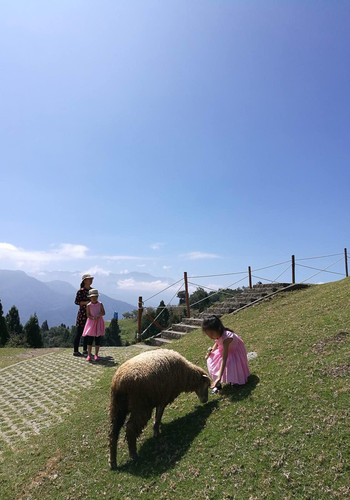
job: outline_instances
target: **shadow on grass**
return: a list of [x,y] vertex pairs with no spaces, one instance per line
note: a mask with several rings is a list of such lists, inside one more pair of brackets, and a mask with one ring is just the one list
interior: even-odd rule
[[99,356],[99,358],[97,362],[94,362],[97,364],[106,367],[113,367],[118,365],[113,356]]
[[258,384],[260,380],[257,375],[252,374],[248,378],[248,382],[244,385],[238,385],[230,386],[229,384],[225,385],[220,393],[222,397],[223,396],[229,398],[233,402],[240,401],[248,397]]
[[147,478],[148,477],[161,474],[170,469],[184,456],[194,440],[204,427],[209,416],[220,403],[216,400],[203,405],[199,406],[192,412],[167,424],[162,424],[161,433],[158,438],[150,438],[141,445],[139,451],[137,460],[133,462],[129,461],[122,466],[118,467],[118,471],[128,472],[130,474]]

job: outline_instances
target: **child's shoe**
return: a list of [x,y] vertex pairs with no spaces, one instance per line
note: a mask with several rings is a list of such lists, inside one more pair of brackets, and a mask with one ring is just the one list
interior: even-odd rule
[[91,361],[91,356],[88,355],[86,358],[86,361],[89,362]]
[[94,361],[98,361],[99,359],[98,355],[95,355],[94,357]]

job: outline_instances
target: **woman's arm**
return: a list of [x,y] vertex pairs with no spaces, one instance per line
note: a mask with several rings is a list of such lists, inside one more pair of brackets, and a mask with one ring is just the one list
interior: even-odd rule
[[79,306],[85,306],[90,302],[83,296],[85,295],[83,290],[78,290],[75,300],[75,304]]

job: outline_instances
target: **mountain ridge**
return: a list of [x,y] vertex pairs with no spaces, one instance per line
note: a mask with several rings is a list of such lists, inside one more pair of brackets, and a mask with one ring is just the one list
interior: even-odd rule
[[[14,304],[19,312],[21,322],[24,324],[28,321],[29,317],[36,313],[40,324],[46,320],[50,327],[59,325],[63,323],[69,326],[75,324],[78,309],[76,304],[74,303],[77,290],[72,284],[61,280],[54,280],[46,282],[41,281],[29,275],[23,271],[0,270],[0,297],[5,315]],[[106,312],[106,320],[111,319],[115,311],[120,315],[136,308],[136,306],[130,303],[116,299],[101,293],[99,298],[104,305]]]

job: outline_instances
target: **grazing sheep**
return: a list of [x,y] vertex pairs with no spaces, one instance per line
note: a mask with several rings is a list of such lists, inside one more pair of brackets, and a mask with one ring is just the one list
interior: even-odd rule
[[129,412],[130,416],[126,425],[126,436],[128,444],[130,458],[134,459],[137,457],[136,440],[151,417],[152,410],[156,408],[153,430],[154,436],[158,436],[161,420],[165,407],[174,400],[182,392],[195,392],[202,403],[206,403],[208,399],[208,388],[211,380],[203,369],[191,363],[175,351],[164,349],[159,349],[145,352],[130,359],[120,366],[113,378],[111,386],[110,420],[111,424],[110,431],[110,469],[117,469],[117,443],[120,431]]

